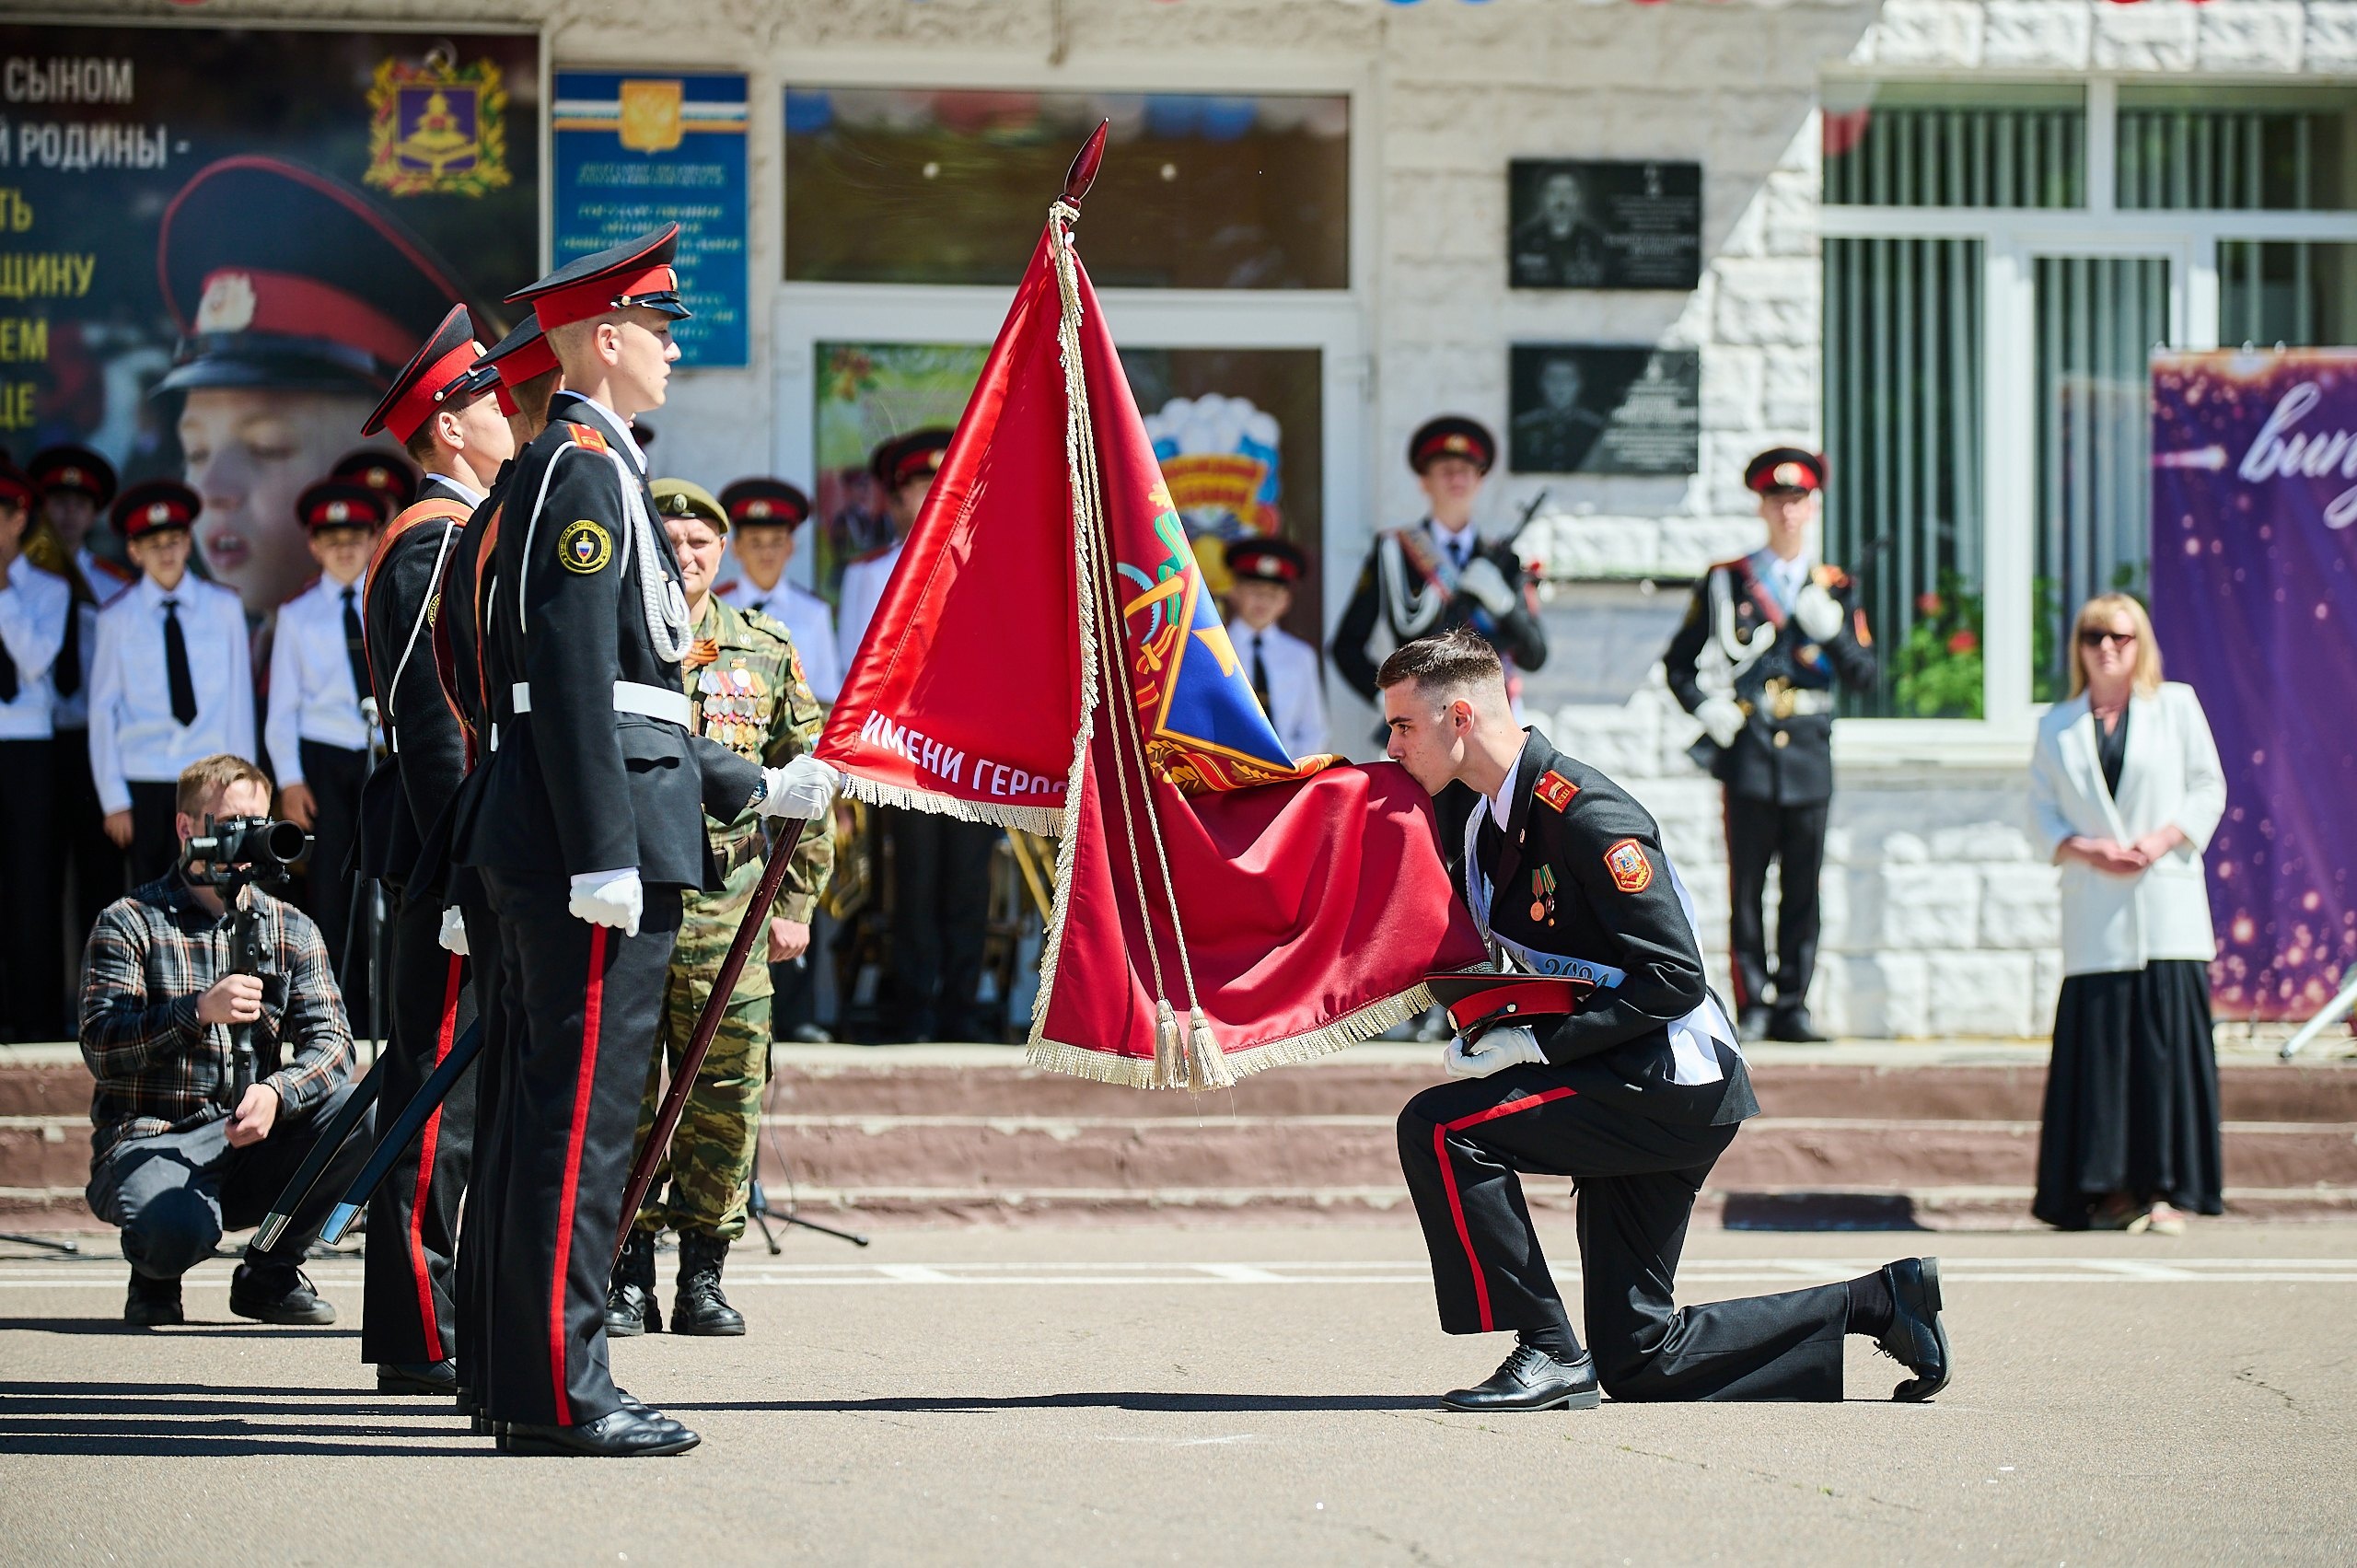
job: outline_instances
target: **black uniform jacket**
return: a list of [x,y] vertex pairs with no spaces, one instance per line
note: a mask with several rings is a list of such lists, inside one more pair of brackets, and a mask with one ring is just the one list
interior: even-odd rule
[[1705,735],[1691,753],[1738,796],[1786,805],[1810,805],[1829,800],[1832,793],[1831,713],[1794,713],[1793,705],[1828,702],[1836,684],[1862,691],[1875,683],[1876,661],[1864,612],[1855,603],[1855,583],[1837,567],[1817,565],[1811,576],[1843,610],[1838,635],[1822,645],[1808,641],[1757,574],[1757,554],[1714,564],[1697,586],[1685,621],[1664,656],[1666,679],[1681,706],[1692,714],[1712,692],[1702,679],[1709,663],[1728,668],[1724,643],[1747,649],[1768,626],[1776,628],[1771,645],[1734,678],[1732,696],[1746,711],[1746,725],[1731,747],[1720,748]]
[[[658,656],[646,626],[640,578],[649,573],[676,584],[679,573],[665,532],[652,527],[650,550],[634,541],[619,474],[605,447],[628,455],[624,434],[588,401],[563,393],[552,403],[550,425],[517,459],[501,499],[482,654],[486,681],[528,683],[530,707],[498,722],[498,745],[482,761],[482,787],[454,825],[453,854],[461,865],[565,876],[636,866],[644,882],[705,889],[718,886],[702,816],[734,820],[761,783],[760,767],[668,720],[616,709],[616,682],[683,693],[679,663]],[[656,515],[641,472],[633,477],[650,521]]]
[[[466,772],[465,738],[444,696],[436,668],[433,622],[439,618],[440,567],[454,554],[463,520],[423,516],[387,543],[366,582],[364,619],[369,673],[389,749],[367,779],[361,803],[361,862],[365,874],[405,890],[412,886],[431,832],[444,816]],[[428,475],[418,501],[471,508],[472,503],[437,476]],[[435,880],[430,867],[421,893]]]
[[[1490,561],[1518,597],[1515,608],[1503,617],[1494,617],[1471,597],[1451,594],[1430,626],[1413,632],[1400,623],[1405,606],[1387,604],[1380,561],[1384,539],[1379,537],[1366,560],[1353,596],[1335,632],[1330,649],[1336,667],[1355,691],[1380,705],[1376,679],[1380,662],[1367,651],[1379,624],[1387,624],[1394,643],[1441,635],[1468,621],[1519,669],[1540,668],[1548,653],[1546,635],[1526,587],[1522,562],[1512,546],[1497,540],[1477,540],[1473,554]],[[1419,561],[1429,561],[1437,548],[1429,520],[1399,531],[1407,562],[1407,587],[1411,593],[1431,579],[1419,570]]]
[[1594,990],[1576,1012],[1540,1040],[1542,1048],[1571,1086],[1660,1121],[1686,1124],[1726,1124],[1758,1113],[1743,1059],[1729,1041],[1713,1041],[1723,1075],[1717,1083],[1677,1085],[1668,1028],[1703,1004],[1709,990],[1695,934],[1677,896],[1656,824],[1648,812],[1604,773],[1555,749],[1541,732],[1533,728],[1515,772],[1511,819],[1502,829],[1485,814],[1474,848],[1475,861],[1491,877],[1490,922],[1492,932],[1531,949],[1625,971],[1619,985]]

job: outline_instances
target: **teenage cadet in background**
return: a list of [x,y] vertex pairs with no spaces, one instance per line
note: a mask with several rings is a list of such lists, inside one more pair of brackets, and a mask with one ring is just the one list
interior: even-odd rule
[[75,610],[67,580],[35,564],[23,551],[39,495],[34,481],[0,459],[0,1037],[11,1042],[52,1041],[64,1034],[58,915],[60,842],[56,807],[52,673]]
[[191,531],[203,506],[196,493],[176,481],[156,480],[133,486],[116,498],[110,517],[143,577],[100,613],[89,689],[88,743],[91,770],[110,840],[129,854],[132,885],[149,883],[172,866],[179,851],[175,800],[181,772],[202,759],[217,754],[258,760],[253,684],[246,618],[236,593],[190,574]]
[[416,501],[422,482],[411,459],[375,447],[361,447],[349,452],[336,461],[327,477],[356,483],[382,496],[389,518]]
[[[1820,929],[1819,882],[1833,782],[1831,736],[1837,684],[1859,691],[1874,684],[1875,667],[1869,627],[1846,574],[1815,557],[1813,532],[1826,470],[1820,455],[1781,447],[1759,454],[1747,468],[1744,483],[1758,494],[1769,543],[1748,555],[1714,564],[1697,586],[1686,619],[1665,656],[1666,678],[1681,705],[1701,721],[1706,735],[1693,753],[1724,784],[1730,878],[1733,982],[1742,1039],[1803,1042],[1820,1040],[1806,1006]],[[1761,902],[1771,860],[1779,863],[1778,958],[1771,1002]]]
[[1289,755],[1297,761],[1329,751],[1328,728],[1318,649],[1277,625],[1292,606],[1296,585],[1307,575],[1308,559],[1297,546],[1279,539],[1249,537],[1228,543],[1224,556],[1233,581],[1226,598],[1233,619],[1229,627],[1230,641],[1260,703]]
[[840,691],[843,674],[833,611],[823,598],[788,579],[787,569],[797,547],[796,532],[808,518],[812,505],[805,493],[787,482],[771,478],[746,478],[721,490],[717,500],[728,517],[728,551],[738,569],[732,578],[715,586],[713,591],[739,610],[757,610],[784,624],[793,638],[809,685],[821,703],[831,704]]
[[313,835],[307,864],[306,903],[343,977],[348,1013],[365,1010],[366,963],[346,956],[353,921],[351,860],[358,831],[361,793],[368,773],[373,729],[361,703],[370,691],[362,619],[368,560],[390,512],[381,493],[347,481],[327,480],[305,489],[295,508],[321,575],[279,609],[272,642],[264,740],[280,791],[280,813]]
[[[767,963],[800,959],[811,942],[811,923],[832,863],[833,837],[823,821],[800,834],[785,882],[767,916],[762,949],[745,967],[722,1013],[711,1047],[689,1090],[684,1114],[609,1283],[607,1332],[626,1337],[664,1328],[656,1298],[655,1243],[667,1225],[679,1237],[679,1263],[669,1326],[674,1334],[741,1336],[746,1320],[723,1294],[721,1280],[726,1253],[744,1231],[772,1041],[772,984]],[[802,674],[797,646],[781,622],[723,602],[709,589],[732,531],[723,505],[692,482],[666,478],[650,486],[657,513],[680,565],[692,642],[680,670],[693,710],[691,730],[750,761],[777,767],[815,749],[825,715]],[[656,1062],[651,1062],[637,1137],[642,1146],[656,1120],[666,1069],[677,1073],[728,947],[752,905],[770,846],[761,818],[749,808],[733,821],[706,827],[723,882],[715,891],[688,891],[666,985]]]
[[[107,836],[91,773],[87,734],[89,679],[96,650],[98,613],[134,582],[134,574],[93,553],[87,545],[96,521],[114,498],[119,484],[113,469],[99,453],[68,444],[37,453],[28,471],[41,494],[40,526],[27,543],[28,557],[67,581],[75,604],[52,673],[54,729],[52,800],[62,865],[65,931],[75,950],[100,911],[126,890],[123,854]],[[68,969],[79,970],[71,952]]]

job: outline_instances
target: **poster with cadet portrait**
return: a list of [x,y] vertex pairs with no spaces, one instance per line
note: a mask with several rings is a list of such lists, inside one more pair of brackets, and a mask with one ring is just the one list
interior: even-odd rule
[[1509,284],[1516,289],[1693,289],[1701,274],[1701,168],[1695,162],[1517,159],[1509,164]]
[[498,299],[540,273],[541,47],[534,33],[124,24],[84,27],[0,22],[0,444],[20,461],[52,442],[83,441],[114,462],[127,482],[161,475],[184,478],[205,500],[194,534],[199,566],[261,614],[293,594],[315,570],[293,512],[296,496],[351,449],[387,381],[456,301],[476,309],[480,335],[495,340],[508,319]]

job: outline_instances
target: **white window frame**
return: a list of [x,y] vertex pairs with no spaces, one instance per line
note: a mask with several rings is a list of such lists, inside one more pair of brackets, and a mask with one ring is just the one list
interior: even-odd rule
[[[1348,286],[1339,290],[1097,289],[1115,343],[1126,348],[1315,349],[1321,354],[1322,531],[1327,541],[1360,540],[1368,505],[1366,456],[1373,421],[1370,315],[1379,198],[1377,80],[1372,70],[1314,58],[1161,57],[1147,64],[1132,56],[1078,54],[1050,65],[1029,59],[913,57],[907,53],[831,52],[799,55],[769,80],[773,92],[880,87],[938,90],[1342,96],[1349,99]],[[1012,299],[1012,286],[788,282],[779,247],[772,298],[773,443],[781,472],[815,473],[816,343],[991,343]],[[1357,559],[1356,544],[1319,550],[1322,594],[1331,612],[1350,593]],[[797,552],[792,570],[807,584],[812,552]],[[1076,230],[1082,257],[1087,258],[1089,212]],[[783,154],[769,174],[783,204]],[[1041,191],[1037,214],[1043,225],[1054,191]]]
[[[2160,256],[2169,260],[2172,344],[2184,350],[2215,349],[2220,293],[2217,255],[2220,241],[2321,240],[2357,243],[2357,213],[2121,210],[2116,203],[2116,126],[2120,75],[2056,78],[2086,87],[2085,206],[2067,209],[1910,208],[1826,204],[1819,211],[1824,238],[1957,238],[1980,241],[1984,272],[1982,458],[1983,719],[1851,719],[1835,727],[1835,759],[1847,767],[2026,767],[2044,704],[2033,701],[2031,613],[2038,508],[2034,261],[2049,255]],[[1961,76],[1945,73],[1828,72],[1825,85],[1929,80],[1964,87],[2039,80],[2034,76]],[[2290,78],[2202,76],[2198,83],[2221,87],[2345,85],[2342,78],[2305,75]]]

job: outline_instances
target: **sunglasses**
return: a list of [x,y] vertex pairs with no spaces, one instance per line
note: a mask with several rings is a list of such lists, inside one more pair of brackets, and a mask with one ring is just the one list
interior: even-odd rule
[[2138,639],[2135,632],[2120,633],[2094,629],[2083,629],[2078,635],[2078,642],[2083,648],[2096,649],[2115,642],[2123,647],[2133,644]]

